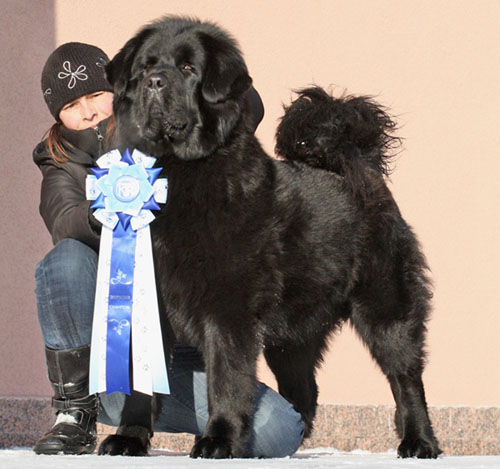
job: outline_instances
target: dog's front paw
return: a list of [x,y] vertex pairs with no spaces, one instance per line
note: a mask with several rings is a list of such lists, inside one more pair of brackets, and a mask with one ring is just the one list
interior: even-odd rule
[[417,438],[415,439],[405,438],[401,443],[398,449],[398,456],[402,458],[406,458],[413,457],[424,459],[434,459],[438,457],[441,452],[436,442],[429,442],[422,439]]
[[100,444],[98,452],[99,455],[114,455],[137,456],[147,456],[148,452],[148,445],[145,445],[142,439],[135,437],[120,435],[110,435]]
[[217,459],[230,458],[232,457],[230,444],[227,440],[219,438],[213,438],[208,436],[206,437],[202,437],[196,438],[195,443],[191,451],[190,456],[193,458],[208,458]]

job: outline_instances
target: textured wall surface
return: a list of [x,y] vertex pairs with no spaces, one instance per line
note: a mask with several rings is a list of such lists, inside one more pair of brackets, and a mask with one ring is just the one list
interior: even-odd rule
[[[373,452],[383,452],[396,449],[399,444],[394,425],[394,406],[366,406],[321,404],[318,409],[314,431],[310,438],[304,441],[302,448],[336,448],[341,451],[352,451],[358,449]],[[430,407],[430,415],[440,447],[445,455],[493,455],[500,454],[500,408],[446,407]],[[54,419],[49,399],[43,398],[0,398],[0,448],[8,448],[16,446],[32,446]],[[152,443],[152,449],[168,449],[172,451],[189,452],[194,440],[193,435],[183,433],[179,434],[155,433]],[[116,432],[115,428],[99,424],[98,429],[99,443],[108,435]]]

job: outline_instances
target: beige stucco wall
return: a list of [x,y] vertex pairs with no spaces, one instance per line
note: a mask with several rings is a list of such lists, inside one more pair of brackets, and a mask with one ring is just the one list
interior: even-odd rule
[[[390,185],[402,211],[419,236],[432,269],[435,286],[434,313],[429,325],[429,363],[424,376],[428,400],[431,405],[500,405],[499,335],[500,195],[500,134],[497,117],[500,109],[500,8],[499,0],[419,0],[231,0],[138,1],[55,0],[55,45],[72,40],[96,43],[112,56],[141,25],[166,13],[194,15],[220,23],[239,40],[255,84],[266,106],[266,115],[257,132],[265,148],[272,154],[274,133],[282,103],[289,103],[292,89],[313,83],[329,87],[338,95],[346,88],[349,93],[370,94],[392,109],[400,125],[399,135],[404,138],[404,149],[397,160]],[[389,386],[348,326],[334,341],[319,376],[320,402],[376,404],[392,404]],[[1,362],[8,354],[9,362],[0,368],[0,395],[47,395],[32,284],[20,285],[22,306],[29,311],[28,338],[22,334],[19,325],[0,331]],[[19,266],[0,264],[3,280],[15,275],[27,277],[38,255],[51,245],[47,234],[41,229],[35,250],[27,250]],[[2,289],[2,321],[15,321],[17,308]],[[14,235],[3,228],[0,234],[3,243],[27,243],[29,231]],[[37,187],[28,187],[31,211],[25,216],[40,229],[35,206]],[[30,90],[30,102],[22,104],[44,113],[41,93],[34,99]],[[37,135],[30,131],[31,122],[26,118],[24,131],[34,145]],[[262,368],[261,377],[271,382],[269,374]],[[29,153],[15,157],[29,160]],[[47,128],[51,117],[45,111]],[[24,44],[28,48],[36,48],[36,44]]]

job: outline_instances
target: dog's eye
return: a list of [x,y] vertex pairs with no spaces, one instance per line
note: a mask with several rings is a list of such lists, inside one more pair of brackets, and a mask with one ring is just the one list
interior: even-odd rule
[[188,64],[184,64],[180,66],[181,71],[185,72],[194,73],[195,71],[194,67],[192,65]]
[[143,71],[147,72],[157,63],[157,59],[153,57],[148,57],[142,68],[143,70]]
[[296,146],[300,148],[306,148],[307,146],[307,141],[305,140],[299,140],[296,142]]

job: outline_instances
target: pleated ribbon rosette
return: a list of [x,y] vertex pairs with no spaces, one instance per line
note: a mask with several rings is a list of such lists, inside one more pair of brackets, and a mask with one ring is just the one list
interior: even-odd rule
[[154,271],[151,237],[149,224],[156,218],[150,210],[160,210],[159,203],[165,203],[167,198],[167,179],[157,177],[163,168],[152,168],[157,160],[136,150],[131,153],[126,149],[122,156],[119,150],[113,150],[101,156],[97,161],[98,168],[92,168],[93,175],[87,175],[86,186],[87,199],[93,200],[94,215],[102,224],[91,346],[89,385],[89,394],[106,391],[106,393],[121,392],[130,394],[130,354],[132,358],[133,382],[134,390],[150,395],[154,392],[168,394],[169,388],[161,331]]

